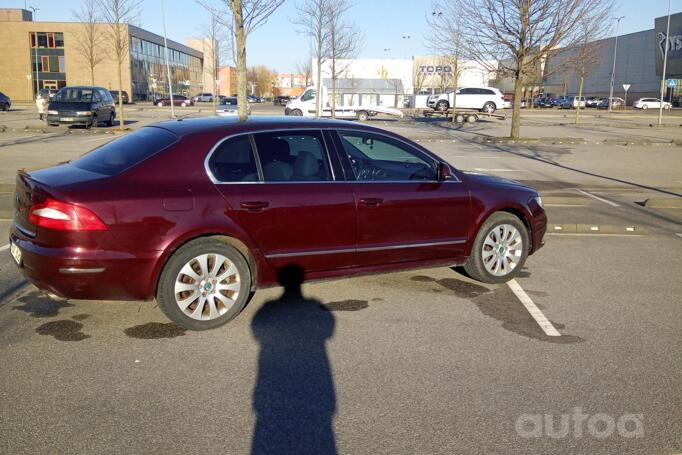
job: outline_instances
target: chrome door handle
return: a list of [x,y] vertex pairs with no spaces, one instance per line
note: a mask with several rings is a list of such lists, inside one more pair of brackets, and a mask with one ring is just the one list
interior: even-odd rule
[[241,202],[240,205],[243,209],[246,209],[250,211],[261,211],[265,209],[269,206],[269,202],[265,201],[244,201],[246,202]]
[[359,201],[364,205],[368,207],[376,207],[380,205],[383,201],[383,199],[381,198],[364,198]]

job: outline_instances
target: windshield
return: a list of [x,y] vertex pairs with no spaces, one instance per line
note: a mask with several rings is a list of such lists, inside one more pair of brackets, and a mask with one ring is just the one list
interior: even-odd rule
[[238,102],[236,98],[225,98],[227,99],[222,99],[219,104],[219,105],[236,106],[237,106]]
[[59,91],[55,97],[55,100],[61,102],[91,102],[93,99],[94,90],[89,88],[72,87],[74,88],[64,88]]

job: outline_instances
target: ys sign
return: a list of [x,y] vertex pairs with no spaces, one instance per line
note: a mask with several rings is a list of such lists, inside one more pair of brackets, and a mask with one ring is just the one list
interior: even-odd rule
[[682,13],[671,15],[669,33],[666,33],[667,25],[667,16],[656,18],[655,23],[655,43],[656,63],[656,71],[658,76],[662,76],[663,70],[663,62],[667,46],[667,63],[666,74],[672,77],[682,75]]

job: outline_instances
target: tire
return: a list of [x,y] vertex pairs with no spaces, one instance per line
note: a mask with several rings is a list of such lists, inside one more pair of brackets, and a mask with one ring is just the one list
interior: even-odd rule
[[114,113],[110,113],[109,120],[106,122],[107,126],[112,127],[114,124],[114,120],[115,116]]
[[301,110],[297,109],[293,109],[289,114],[291,116],[302,116],[303,114]]
[[642,106],[642,110],[646,110],[648,109],[648,105],[647,104],[643,104]]
[[669,110],[671,109],[671,105],[664,105],[664,110]]
[[181,105],[181,107],[185,107],[188,105],[184,102],[182,102]]
[[[239,251],[226,243],[210,238],[199,238],[189,242],[177,250],[168,260],[161,274],[158,285],[156,298],[160,308],[167,317],[178,325],[190,330],[206,330],[218,327],[228,322],[238,315],[248,302],[251,295],[251,272],[247,262]],[[198,258],[206,257],[206,273],[202,273]],[[206,277],[219,278],[222,274],[226,277],[221,280],[204,281]],[[187,288],[176,293],[176,283],[181,288]],[[221,284],[229,288],[221,290],[217,286]],[[221,266],[215,270],[219,259]],[[184,309],[180,306],[186,304]]]
[[93,127],[97,127],[98,125],[97,115],[93,115],[90,123],[85,125],[85,129],[89,129]]
[[369,115],[367,111],[359,111],[357,114],[357,118],[360,122],[364,122],[368,120],[369,119]]
[[[527,228],[519,218],[509,213],[503,212],[496,212],[485,221],[477,233],[469,259],[463,267],[467,274],[475,280],[486,283],[501,283],[513,279],[521,270],[528,255],[530,240]],[[493,238],[502,240],[498,243]],[[516,262],[509,260],[512,256]],[[505,260],[508,265],[504,268]],[[496,252],[497,247],[502,248]],[[520,239],[521,245],[517,244]],[[505,234],[507,239],[503,240]],[[498,256],[501,252],[503,256]]]
[[157,105],[159,107],[163,107],[163,102],[158,102]]
[[483,105],[482,112],[489,114],[490,114],[494,113],[496,109],[496,105],[492,102],[487,102]]
[[457,114],[455,117],[455,122],[458,123],[464,123],[465,119],[464,115],[462,114]]
[[477,119],[476,115],[470,115],[466,116],[466,122],[469,123],[474,123],[478,120]]
[[440,112],[444,112],[448,110],[449,108],[449,102],[445,100],[441,100],[436,103],[435,111],[436,110]]
[[2,107],[2,111],[8,111],[9,108],[7,104],[3,103]]

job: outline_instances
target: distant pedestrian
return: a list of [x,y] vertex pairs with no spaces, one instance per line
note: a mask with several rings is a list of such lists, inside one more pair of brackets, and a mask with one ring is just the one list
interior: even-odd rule
[[42,118],[47,115],[48,100],[47,95],[43,95],[39,93],[36,98],[36,104],[38,111],[40,121],[44,119]]

